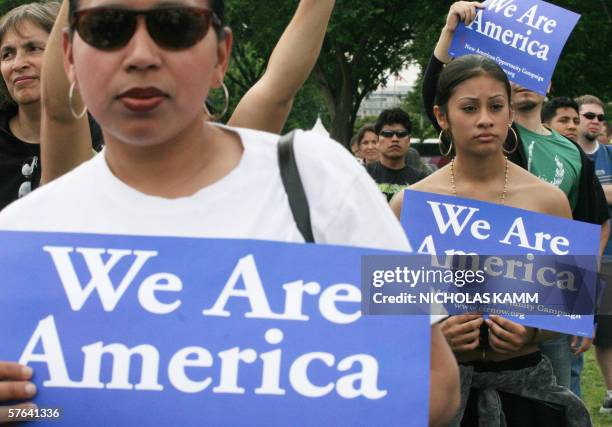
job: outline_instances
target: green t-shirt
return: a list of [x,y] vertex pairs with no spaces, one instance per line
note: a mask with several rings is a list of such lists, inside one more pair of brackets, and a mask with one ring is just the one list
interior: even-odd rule
[[552,135],[546,136],[532,132],[518,125],[520,135],[528,162],[528,170],[541,179],[559,188],[567,195],[572,210],[576,207],[578,194],[579,179],[582,167],[580,154],[576,146],[552,129]]

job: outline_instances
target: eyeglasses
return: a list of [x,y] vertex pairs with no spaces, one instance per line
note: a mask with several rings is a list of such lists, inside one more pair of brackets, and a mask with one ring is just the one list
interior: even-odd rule
[[382,130],[379,135],[385,138],[390,138],[394,136],[394,135],[398,137],[398,138],[402,138],[406,137],[410,135],[410,131],[406,130],[395,131],[393,130]]
[[605,121],[605,115],[603,114],[596,114],[592,112],[589,112],[581,114],[583,116],[587,119],[590,120],[594,120],[596,117],[600,123],[601,122]]
[[137,18],[140,14],[145,17],[147,31],[156,44],[162,48],[172,50],[179,50],[191,47],[203,39],[212,24],[216,28],[221,28],[221,22],[215,14],[208,8],[180,6],[169,6],[143,10],[114,7],[96,7],[75,11],[71,17],[71,26],[86,43],[99,50],[112,50],[121,48],[127,45],[135,33],[137,26]]

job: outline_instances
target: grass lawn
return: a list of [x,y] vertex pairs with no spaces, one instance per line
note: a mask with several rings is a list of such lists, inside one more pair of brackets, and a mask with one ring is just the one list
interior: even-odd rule
[[594,348],[586,353],[584,369],[582,375],[582,390],[583,398],[590,413],[595,427],[612,427],[612,415],[605,415],[598,413],[605,393],[605,388],[602,377],[595,359]]

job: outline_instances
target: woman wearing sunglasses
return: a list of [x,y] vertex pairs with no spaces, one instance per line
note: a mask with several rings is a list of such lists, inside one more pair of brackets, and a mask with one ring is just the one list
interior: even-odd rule
[[[294,15],[271,54],[265,72],[253,87],[243,96],[227,123],[232,126],[255,129],[276,133],[281,132],[291,109],[295,96],[310,74],[318,58],[335,0],[301,0]],[[45,52],[43,77],[45,81],[54,82],[43,87],[43,112],[41,133],[43,162],[46,166],[42,171],[42,182],[50,182],[92,157],[87,120],[78,117],[84,109],[77,90],[73,90],[73,97],[69,98],[70,86],[65,75],[62,59],[62,36],[64,28],[68,27],[68,0],[64,0]],[[223,114],[216,114],[217,119]]]
[[[107,146],[102,153],[74,170],[7,208],[0,216],[0,230],[18,230],[258,239],[294,242],[305,241],[295,223],[280,176],[277,154],[278,136],[253,130],[225,127],[207,121],[203,105],[211,89],[220,86],[227,68],[232,42],[231,32],[223,26],[223,1],[185,0],[169,4],[160,0],[133,0],[124,8],[112,0],[70,1],[70,30],[64,37],[65,66],[69,82],[78,90],[86,106],[101,126]],[[340,145],[313,133],[297,132],[294,141],[294,151],[307,198],[315,242],[322,243],[405,250],[409,245],[399,224],[364,170]],[[438,327],[432,328],[432,392],[430,418],[433,424],[443,424],[451,417],[458,403],[457,367]],[[13,379],[0,385],[0,399],[30,399],[36,390],[26,389],[31,372],[5,361],[0,364],[5,379]]]

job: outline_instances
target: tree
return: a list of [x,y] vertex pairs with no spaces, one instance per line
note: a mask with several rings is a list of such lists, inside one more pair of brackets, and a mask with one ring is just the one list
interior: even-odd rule
[[12,9],[20,5],[33,2],[35,1],[31,0],[33,1],[23,0],[0,0],[0,15],[3,15]]
[[437,133],[426,114],[423,103],[421,94],[422,78],[419,78],[416,82],[414,88],[409,93],[402,103],[401,108],[409,113],[413,126],[411,137],[423,140],[429,138],[437,137]]
[[411,41],[414,36],[414,16],[413,11],[424,3],[413,0],[358,0],[338,0],[320,59],[314,72],[316,79],[329,111],[331,119],[331,136],[346,145],[350,139],[360,104],[365,97],[386,81],[389,75],[402,69],[411,59]]
[[[234,36],[234,44],[231,61],[225,81],[230,93],[230,107],[225,119],[228,119],[238,102],[250,87],[256,83],[264,72],[269,56],[296,9],[299,1],[287,0],[271,3],[261,4],[247,0],[228,0],[226,4],[227,25],[232,29]],[[297,94],[294,101],[292,110],[287,120],[284,131],[288,131],[295,128],[311,128],[319,115],[326,126],[329,126],[329,116],[323,100],[315,84],[310,78]],[[215,93],[211,97],[218,103],[222,103],[222,98],[219,93]]]

